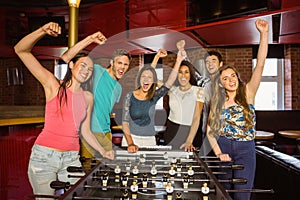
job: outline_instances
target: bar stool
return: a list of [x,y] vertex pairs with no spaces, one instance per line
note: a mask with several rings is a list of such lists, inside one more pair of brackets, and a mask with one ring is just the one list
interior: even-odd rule
[[294,140],[296,141],[291,141],[292,143],[296,143],[296,153],[299,154],[300,154],[300,130],[280,130],[282,131],[278,131],[279,135],[283,137],[289,139]]
[[256,131],[255,140],[255,144],[258,145],[267,146],[273,149],[275,149],[276,145],[277,144],[273,142],[270,140],[274,139],[274,135],[275,135],[274,133],[265,131],[258,130]]
[[122,133],[123,132],[122,127],[122,125],[116,125],[111,127],[112,133]]
[[121,146],[122,138],[123,138],[123,134],[122,125],[113,125],[112,127],[111,125],[112,139],[112,143],[118,146]]
[[294,139],[300,138],[300,130],[281,130],[283,131],[278,131],[279,135],[283,136],[282,137]]

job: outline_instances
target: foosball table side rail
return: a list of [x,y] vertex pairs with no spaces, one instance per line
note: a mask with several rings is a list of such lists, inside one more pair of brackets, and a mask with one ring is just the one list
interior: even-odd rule
[[207,173],[212,182],[215,186],[215,194],[216,200],[232,200],[231,196],[225,190],[213,173],[212,171],[204,162],[199,156],[197,152],[194,152],[194,156],[197,161],[198,161]]

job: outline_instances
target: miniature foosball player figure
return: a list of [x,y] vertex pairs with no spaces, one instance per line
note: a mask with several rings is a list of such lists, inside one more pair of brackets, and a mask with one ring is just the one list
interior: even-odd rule
[[102,182],[102,190],[107,190],[107,181],[108,183],[109,176],[108,172],[103,172],[105,173],[101,176]]
[[[182,182],[183,180],[183,187],[184,189],[188,189],[189,182],[189,178],[187,174],[184,174],[183,178]],[[188,190],[184,190],[184,192],[188,192]]]
[[180,193],[176,193],[176,200],[182,200],[182,194]]
[[130,160],[126,160],[128,161],[125,163],[125,169],[127,173],[127,176],[131,175],[130,174],[131,163]]
[[151,170],[150,170],[152,181],[152,183],[155,183],[156,176],[157,174],[157,170],[155,164],[153,164]]
[[125,187],[127,187],[128,177],[127,173],[125,172],[124,172],[121,178],[122,180],[122,185]]
[[144,154],[142,155],[140,155],[140,161],[142,165],[144,165],[146,161],[146,155]]
[[167,200],[172,200],[174,189],[174,187],[173,187],[171,182],[170,181],[167,183],[166,190],[167,196]]
[[129,199],[129,194],[127,189],[126,188],[123,192],[122,196],[122,200],[129,200],[130,198]]
[[170,179],[173,184],[174,182],[174,180],[176,172],[173,166],[172,165],[169,171]]
[[138,166],[135,165],[132,171],[134,180],[137,181],[138,177],[138,175],[139,171]]
[[190,166],[187,172],[189,177],[189,184],[193,184],[194,180],[194,171],[192,167],[193,166]]
[[165,173],[164,172],[162,179],[164,189],[167,185],[168,181],[168,175]]
[[148,177],[147,173],[144,173],[143,176],[142,181],[143,191],[147,191],[148,181]]
[[182,168],[182,164],[180,159],[177,159],[176,166],[177,172],[177,176],[180,177],[181,175]]
[[115,172],[115,182],[120,182],[120,178],[121,168],[120,169],[119,165],[116,165],[114,172]]
[[175,157],[171,159],[171,166],[175,166],[177,161],[177,159]]
[[201,188],[201,192],[202,192],[205,197],[209,192],[210,191],[208,186],[207,183],[203,183],[203,186]]
[[165,152],[163,155],[164,160],[165,159],[168,159],[168,152]]
[[132,199],[137,199],[138,187],[138,186],[136,181],[133,181],[131,187],[130,187],[132,194]]

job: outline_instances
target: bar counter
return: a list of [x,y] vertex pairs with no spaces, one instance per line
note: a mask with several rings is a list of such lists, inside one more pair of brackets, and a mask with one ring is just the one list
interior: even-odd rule
[[14,125],[29,124],[44,123],[44,106],[0,106],[0,126],[9,126]]
[[14,118],[4,119],[0,119],[0,126],[5,126],[16,125],[25,124],[29,124],[44,123],[44,117],[21,117],[19,118]]

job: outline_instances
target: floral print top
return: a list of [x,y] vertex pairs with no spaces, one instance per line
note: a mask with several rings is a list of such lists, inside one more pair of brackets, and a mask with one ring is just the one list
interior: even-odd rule
[[220,135],[232,140],[241,141],[246,141],[253,140],[255,137],[255,130],[256,120],[255,109],[253,105],[249,103],[250,113],[251,117],[253,121],[253,126],[248,129],[246,129],[245,124],[246,123],[244,117],[243,109],[245,109],[240,105],[236,104],[222,110],[221,118],[222,126]]

